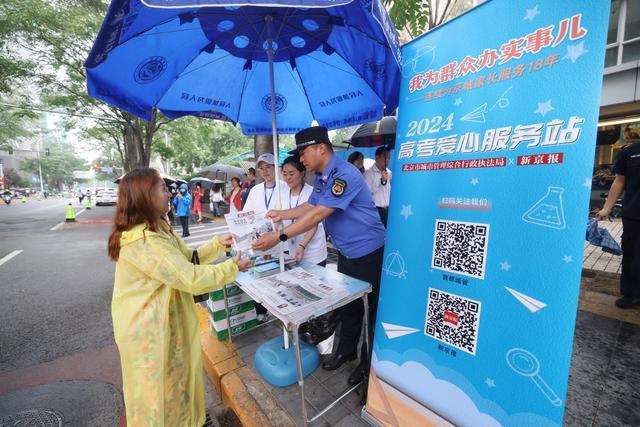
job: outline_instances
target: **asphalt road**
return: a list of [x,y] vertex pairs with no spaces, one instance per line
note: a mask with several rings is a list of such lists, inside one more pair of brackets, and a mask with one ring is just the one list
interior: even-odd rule
[[[114,265],[107,257],[105,248],[114,207],[94,207],[81,213],[76,224],[59,226],[57,230],[50,230],[64,220],[67,200],[51,199],[39,201],[30,198],[26,204],[14,202],[10,205],[0,205],[0,264],[5,256],[16,251],[22,251],[0,266],[0,299],[2,306],[0,315],[0,373],[38,364],[83,351],[102,348],[114,344],[110,312],[110,303],[113,283]],[[75,199],[73,204],[76,212],[83,210]]]

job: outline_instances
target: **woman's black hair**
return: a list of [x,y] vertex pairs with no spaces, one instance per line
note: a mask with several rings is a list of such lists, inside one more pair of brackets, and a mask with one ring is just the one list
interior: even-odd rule
[[348,157],[348,162],[353,164],[354,162],[360,158],[363,158],[364,160],[364,156],[362,152],[358,151],[353,151]]
[[241,182],[239,178],[237,177],[233,177],[232,176],[231,181],[234,181],[235,180],[240,187]]
[[284,161],[282,165],[282,169],[285,165],[289,164],[299,171],[299,172],[304,174],[306,170],[304,166],[300,161],[299,157],[297,156],[288,156]]

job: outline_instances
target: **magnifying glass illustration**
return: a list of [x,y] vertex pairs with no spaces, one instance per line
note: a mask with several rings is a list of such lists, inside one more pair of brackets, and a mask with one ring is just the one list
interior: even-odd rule
[[561,406],[562,401],[546,382],[539,376],[540,364],[537,358],[530,352],[524,349],[518,348],[513,348],[508,351],[506,355],[506,361],[510,368],[518,374],[524,376],[529,377],[550,402],[553,406]]

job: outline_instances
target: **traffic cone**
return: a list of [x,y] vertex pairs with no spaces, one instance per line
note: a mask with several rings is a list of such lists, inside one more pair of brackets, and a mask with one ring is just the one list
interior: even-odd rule
[[69,202],[67,208],[65,221],[68,222],[75,222],[75,213],[71,202]]
[[86,209],[89,210],[91,209],[91,198],[90,196],[86,196]]

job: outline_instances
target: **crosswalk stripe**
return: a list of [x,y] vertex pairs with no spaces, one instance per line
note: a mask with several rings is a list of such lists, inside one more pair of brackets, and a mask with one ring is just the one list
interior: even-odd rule
[[209,228],[193,231],[190,230],[191,235],[192,234],[201,233],[205,233],[218,231],[223,230],[228,230],[228,227],[226,226],[224,227]]
[[226,234],[226,231],[218,231],[208,234],[202,234],[195,236],[190,236],[183,239],[186,243],[190,243],[198,239],[201,240],[205,238],[211,238],[214,236],[218,236],[224,234]]
[[[205,228],[205,226],[203,225],[200,225],[196,226],[189,226],[189,229],[192,230],[196,229]],[[183,229],[179,226],[175,227],[174,225],[173,230],[176,231],[180,231]]]

